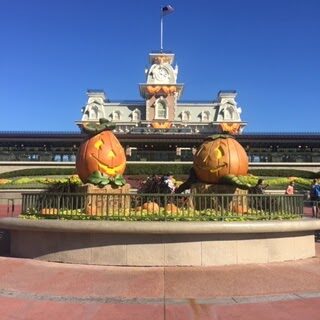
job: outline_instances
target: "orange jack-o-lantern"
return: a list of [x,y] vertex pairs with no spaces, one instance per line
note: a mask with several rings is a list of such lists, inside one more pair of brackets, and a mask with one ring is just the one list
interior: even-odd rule
[[205,140],[199,148],[194,157],[194,162],[193,166],[197,177],[200,181],[207,183],[217,183],[221,177],[231,174],[234,175],[246,175],[248,170],[248,157],[243,147],[232,137],[228,135],[216,135]]
[[126,165],[126,158],[124,150],[115,135],[110,131],[103,131],[89,138],[80,145],[76,160],[76,166],[77,172],[82,182],[86,183],[90,175],[95,172],[98,171],[103,174],[108,176],[113,177],[124,172]]

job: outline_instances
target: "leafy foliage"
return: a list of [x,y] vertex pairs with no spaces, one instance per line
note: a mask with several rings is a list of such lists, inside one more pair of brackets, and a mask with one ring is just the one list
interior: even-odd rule
[[268,177],[288,177],[292,176],[310,179],[319,178],[320,176],[320,172],[316,173],[302,170],[290,169],[251,169],[250,168],[249,173],[256,176]]
[[[176,176],[179,175],[188,175],[192,164],[185,163],[163,164],[154,164],[150,163],[146,164],[132,163],[127,163],[125,175],[152,175],[156,173],[162,175],[170,171]],[[31,169],[24,169],[1,173],[0,178],[10,178],[26,176],[39,176],[62,175],[71,175],[76,174],[76,168],[33,168]],[[320,172],[315,172],[317,173],[307,171],[290,169],[250,169],[248,173],[254,176],[271,177],[288,177],[292,176],[309,179],[320,178]]]
[[73,193],[78,192],[78,186],[82,185],[81,184],[81,182],[77,175],[75,175],[65,179],[58,180],[49,184],[49,187],[46,193]]
[[116,175],[115,177],[111,177],[106,175],[102,175],[99,171],[95,171],[89,176],[88,181],[90,183],[97,186],[101,187],[101,188],[107,185],[112,185],[116,187],[122,186],[126,184],[126,181],[122,175]]
[[75,168],[33,168],[31,169],[26,169],[16,170],[8,172],[2,173],[0,174],[0,178],[10,178],[28,176],[39,176],[60,175],[71,175],[76,174],[76,172]]
[[30,210],[20,215],[21,218],[28,219],[49,219],[72,220],[98,220],[121,221],[223,221],[227,222],[240,221],[255,221],[278,220],[293,220],[300,219],[299,215],[292,214],[288,212],[275,212],[271,214],[267,212],[257,212],[254,214],[248,214],[240,215],[230,211],[222,214],[211,209],[202,210],[186,209],[179,210],[179,212],[174,214],[165,210],[164,208],[161,208],[159,212],[155,213],[144,210],[138,210],[132,209],[129,211],[117,212],[116,214],[98,215],[86,215],[82,209],[66,210],[61,210],[55,214],[39,214],[34,210]]

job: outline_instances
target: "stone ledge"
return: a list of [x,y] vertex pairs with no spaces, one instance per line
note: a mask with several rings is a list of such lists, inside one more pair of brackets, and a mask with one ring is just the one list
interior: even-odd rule
[[233,234],[271,233],[294,232],[320,230],[320,219],[304,218],[301,220],[279,221],[221,222],[136,222],[114,221],[82,221],[60,220],[32,220],[17,218],[9,218],[0,218],[0,229],[57,232],[103,233],[148,234]]
[[44,220],[26,220],[18,218],[1,218],[0,223],[0,229],[10,230],[10,256],[69,263],[128,266],[202,266],[225,265],[252,263],[266,263],[301,259],[313,257],[315,252],[314,230],[320,228],[320,220],[308,219],[297,221],[225,222],[131,222]]

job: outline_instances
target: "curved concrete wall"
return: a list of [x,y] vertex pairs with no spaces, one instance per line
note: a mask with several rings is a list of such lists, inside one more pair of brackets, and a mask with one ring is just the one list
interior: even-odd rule
[[235,222],[125,222],[91,221],[28,220],[16,218],[2,218],[0,222],[0,228],[10,230],[11,238],[11,255],[17,257],[33,258],[50,261],[87,264],[133,266],[202,266],[225,265],[247,263],[263,263],[301,259],[315,256],[314,230],[320,229],[320,221],[313,219],[305,219],[298,221]]

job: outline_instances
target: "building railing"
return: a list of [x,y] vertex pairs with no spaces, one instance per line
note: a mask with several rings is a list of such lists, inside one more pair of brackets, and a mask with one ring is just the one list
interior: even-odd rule
[[303,216],[303,195],[291,195],[293,196],[275,194],[259,195],[211,194],[113,194],[89,194],[79,193],[75,194],[47,193],[22,193],[22,215],[31,215],[62,219],[86,219],[123,220],[185,221],[210,221],[243,220],[257,220],[290,219],[298,218]]

